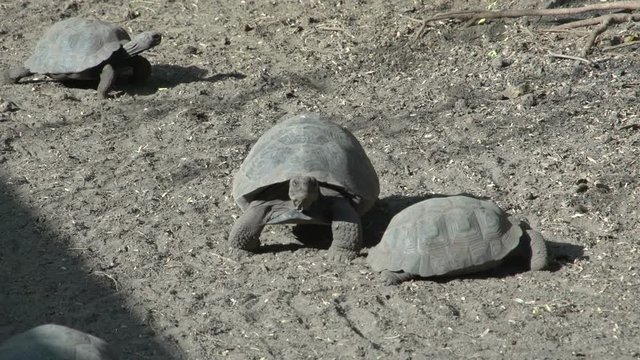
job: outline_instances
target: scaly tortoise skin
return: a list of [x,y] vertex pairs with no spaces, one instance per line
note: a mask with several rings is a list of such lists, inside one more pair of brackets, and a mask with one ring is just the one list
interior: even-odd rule
[[418,277],[452,276],[484,271],[498,266],[506,259],[512,257],[521,258],[526,269],[541,270],[547,265],[547,254],[545,242],[540,233],[529,228],[527,224],[509,216],[493,202],[466,196],[450,196],[428,199],[404,209],[391,220],[379,244],[370,249],[367,259],[373,270],[381,272],[386,283],[393,284]]
[[0,344],[0,360],[117,360],[117,356],[105,341],[92,335],[64,326],[52,324],[47,324],[36,327],[12,337]]
[[56,23],[48,29],[37,45],[33,53],[26,61],[24,65],[5,71],[2,78],[3,83],[8,84],[16,83],[22,78],[36,74],[44,74],[56,80],[100,80],[97,89],[98,97],[105,98],[117,77],[125,77],[135,81],[144,81],[150,76],[151,66],[149,62],[138,54],[159,44],[162,37],[160,33],[153,31],[140,33],[132,39],[123,28],[103,21],[92,19],[86,19],[74,17]]
[[347,261],[353,259],[362,247],[362,233],[360,217],[373,206],[379,195],[379,181],[373,166],[359,142],[349,131],[317,113],[306,113],[281,121],[262,135],[252,148],[234,177],[233,186],[233,197],[243,213],[236,221],[229,235],[229,247],[240,252],[259,250],[259,238],[264,226],[268,224],[331,224],[333,239],[329,254],[334,261]]

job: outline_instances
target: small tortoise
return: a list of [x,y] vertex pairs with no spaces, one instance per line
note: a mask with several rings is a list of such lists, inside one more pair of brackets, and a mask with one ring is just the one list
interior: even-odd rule
[[131,39],[127,32],[121,27],[98,20],[77,18],[70,18],[53,24],[38,43],[33,54],[27,59],[24,65],[4,72],[2,81],[7,84],[16,83],[22,78],[35,74],[45,74],[56,80],[100,80],[97,89],[99,98],[105,98],[111,87],[117,77],[127,77],[134,81],[144,81],[149,77],[151,70],[151,64],[138,54],[159,44],[162,37],[159,32],[143,32]]
[[360,216],[370,209],[379,196],[379,183],[377,175],[369,159],[357,139],[347,130],[316,113],[309,113],[296,116],[280,122],[262,135],[255,144],[234,177],[233,186],[233,197],[243,213],[236,221],[229,235],[229,247],[253,252],[259,248],[259,237],[266,224],[318,224],[331,225],[333,237],[329,258],[336,261],[346,261],[354,258],[362,247],[362,233]]
[[370,249],[367,260],[375,271],[381,271],[386,284],[396,284],[416,277],[453,276],[485,271],[498,266],[507,258],[517,258],[522,260],[523,267],[530,270],[541,270],[546,266],[547,256],[545,241],[540,233],[529,228],[527,224],[509,216],[493,202],[466,196],[449,196],[428,199],[404,209],[391,220],[379,244]]
[[0,345],[0,360],[116,360],[117,358],[113,351],[105,341],[92,335],[60,325],[46,324],[31,329],[10,338]]

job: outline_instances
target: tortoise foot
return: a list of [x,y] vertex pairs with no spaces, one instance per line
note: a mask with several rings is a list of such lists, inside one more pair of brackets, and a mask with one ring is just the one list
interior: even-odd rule
[[328,256],[329,260],[338,263],[348,263],[357,257],[357,252],[352,250],[348,250],[339,248],[335,248],[331,247],[328,252]]
[[383,270],[381,274],[381,278],[386,285],[397,285],[405,281],[410,280],[415,278],[415,275],[402,272],[395,272],[387,270]]

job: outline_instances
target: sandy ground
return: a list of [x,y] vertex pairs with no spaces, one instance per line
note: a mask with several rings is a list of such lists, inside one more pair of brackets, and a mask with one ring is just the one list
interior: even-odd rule
[[[498,5],[477,1],[234,1],[114,1],[82,0],[63,2],[37,0],[0,2],[0,63],[13,67],[26,59],[47,26],[67,16],[95,17],[120,24],[132,33],[153,29],[164,33],[163,43],[145,54],[153,65],[152,77],[142,86],[118,86],[108,100],[98,100],[92,87],[69,87],[40,77],[0,88],[0,247],[0,340],[41,323],[54,322],[90,332],[114,344],[125,359],[423,359],[427,358],[640,359],[638,240],[640,59],[633,46],[605,52],[604,48],[640,31],[635,23],[614,26],[601,35],[592,55],[597,67],[548,56],[548,52],[579,54],[590,29],[556,33],[544,32],[553,19],[509,19],[466,28],[455,22],[433,23],[420,38],[415,35],[421,24],[413,20],[450,9],[484,9]],[[328,261],[326,248],[301,245],[287,226],[268,227],[262,237],[266,251],[240,261],[229,258],[224,241],[239,211],[231,196],[232,177],[256,139],[284,115],[319,110],[334,116],[360,139],[381,180],[380,201],[363,220],[368,248],[378,241],[391,216],[410,204],[434,194],[468,193],[489,197],[510,213],[527,218],[547,238],[552,263],[548,271],[443,281],[414,281],[386,287],[365,263],[366,248],[350,265]],[[543,2],[519,1],[513,7],[543,7]]]

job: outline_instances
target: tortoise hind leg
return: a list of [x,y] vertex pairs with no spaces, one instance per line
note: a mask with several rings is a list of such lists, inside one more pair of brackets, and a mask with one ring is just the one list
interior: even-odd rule
[[108,93],[112,86],[115,80],[115,71],[112,65],[106,64],[102,69],[100,76],[100,80],[97,89],[98,97],[102,99],[106,98]]
[[330,259],[339,262],[349,261],[355,258],[362,247],[362,231],[360,217],[346,198],[336,198],[332,205],[332,229],[333,239],[332,244],[329,250],[329,255]]
[[3,84],[14,84],[18,82],[21,78],[29,76],[34,74],[30,70],[22,66],[20,67],[13,68],[3,71],[2,78],[1,80]]

